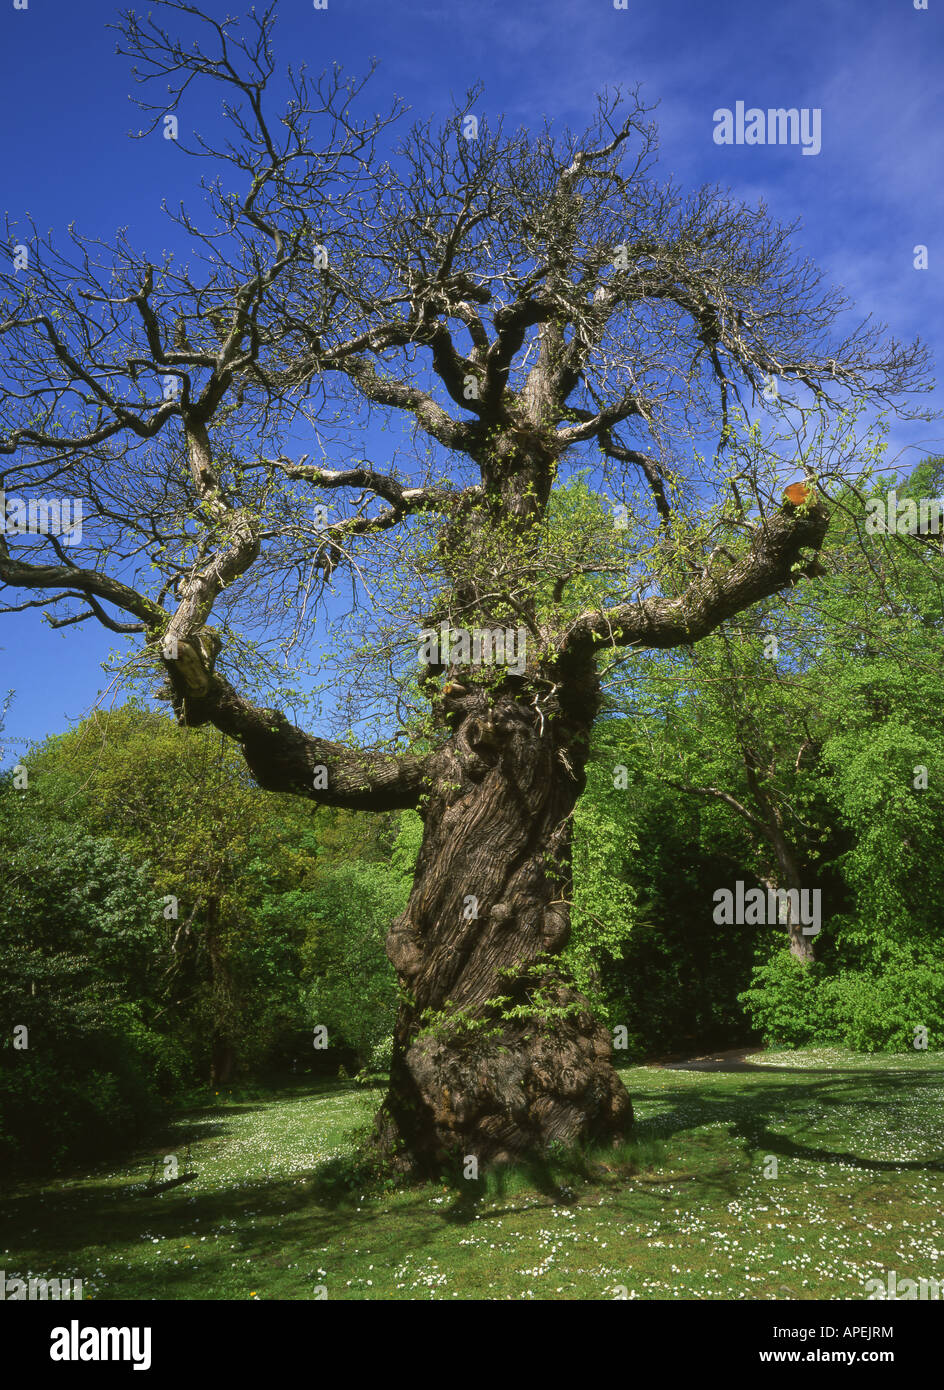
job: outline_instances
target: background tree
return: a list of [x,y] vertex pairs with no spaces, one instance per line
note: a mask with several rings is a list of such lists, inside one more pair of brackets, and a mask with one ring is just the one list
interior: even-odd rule
[[[641,1036],[682,1042],[670,1002],[688,999],[685,978],[702,955],[699,938],[710,918],[712,890],[737,879],[771,882],[771,807],[789,847],[797,882],[821,891],[823,932],[815,938],[820,967],[804,982],[793,966],[810,962],[813,953],[784,950],[774,930],[752,928],[757,971],[743,999],[759,1032],[779,1044],[838,1043],[856,1048],[912,1048],[915,1026],[940,1029],[940,976],[935,911],[938,857],[932,847],[943,817],[939,766],[941,642],[944,575],[937,536],[865,532],[866,500],[939,496],[937,460],[926,460],[914,473],[835,500],[827,574],[819,584],[799,586],[725,625],[691,652],[681,651],[616,671],[609,701],[623,716],[604,723],[595,754],[608,772],[628,764],[627,791],[607,791],[608,799],[622,805],[653,884],[642,886],[640,870],[627,866],[663,950],[671,942],[672,967],[647,962],[647,935],[629,932],[622,966],[607,973],[610,1017],[625,1017],[626,970],[648,974],[645,998],[661,1001],[650,1014],[644,999],[632,999]],[[732,998],[746,986],[743,934],[725,927],[724,970],[700,992],[728,1022],[728,1034],[714,1035],[707,1018],[699,1026],[700,1043],[739,1041],[747,1024]],[[597,874],[597,893],[612,891],[612,874]],[[685,841],[678,828],[695,820]],[[684,1013],[699,1016],[695,1000]]]
[[[782,502],[783,484],[801,471],[824,488],[856,467],[855,419],[842,403],[894,404],[922,385],[923,353],[867,326],[839,329],[845,302],[790,250],[789,230],[711,187],[688,196],[652,178],[656,134],[636,94],[603,96],[594,125],[583,134],[490,130],[469,99],[438,129],[420,123],[394,145],[388,118],[357,119],[359,88],[334,70],[316,82],[294,72],[280,115],[271,102],[273,3],[241,28],[178,0],[163,0],[152,18],[124,17],[121,44],[140,82],[170,82],[170,97],[150,103],[151,129],[181,110],[192,82],[219,83],[230,139],[218,148],[199,135],[206,208],[175,217],[187,261],[138,253],[122,234],[106,252],[74,233],[69,257],[33,235],[28,273],[7,275],[0,330],[6,351],[0,418],[7,490],[30,499],[52,484],[89,500],[81,543],[68,547],[52,533],[0,537],[0,581],[62,625],[95,619],[122,636],[139,638],[137,671],[163,666],[177,718],[194,728],[210,722],[237,741],[259,786],[350,809],[419,808],[425,826],[411,898],[387,937],[402,992],[388,1094],[377,1125],[380,1146],[411,1168],[435,1168],[451,1153],[495,1159],[550,1143],[609,1138],[625,1130],[632,1108],[613,1067],[609,1038],[556,963],[569,938],[571,824],[600,702],[598,659],[615,648],[664,649],[699,641],[727,618],[812,573],[829,512],[815,488]],[[307,734],[275,705],[299,702],[282,674],[287,656],[305,651],[327,585],[352,583],[345,643],[350,738]],[[564,544],[547,519],[551,490],[591,452],[624,530],[583,529]],[[432,659],[416,674],[417,630],[524,629],[524,669]],[[368,462],[377,414],[401,418],[422,442],[410,464]],[[566,592],[586,572],[610,574],[607,596],[574,616]],[[773,433],[740,416],[769,400]],[[325,449],[325,463],[288,457],[296,447]],[[719,440],[711,461],[698,454],[706,434]]]
[[[817,689],[797,664],[779,618],[790,616],[788,607],[764,604],[752,613],[750,627],[727,625],[692,651],[679,651],[675,660],[661,663],[646,684],[653,716],[647,730],[649,762],[660,770],[664,783],[703,801],[713,801],[741,819],[755,850],[757,879],[768,889],[798,893],[815,887],[817,847],[826,830],[806,800],[800,774],[803,762],[816,756],[819,747]],[[815,937],[804,933],[798,898],[779,902],[779,919],[784,923],[791,953],[804,964],[813,960]]]
[[[82,722],[73,732],[50,740],[30,754],[31,795],[46,820],[85,825],[92,834],[109,837],[119,852],[146,872],[150,910],[161,931],[162,969],[157,1014],[188,1051],[196,1073],[224,1086],[251,1062],[258,1069],[279,1037],[264,1025],[270,1000],[277,996],[285,1025],[289,995],[282,981],[283,972],[297,987],[306,919],[274,921],[272,910],[280,895],[314,880],[314,840],[308,808],[283,798],[258,798],[237,753],[210,729],[181,733],[170,719],[132,704]],[[296,1041],[307,1021],[296,996],[293,1023]],[[264,901],[271,911],[266,931],[260,930],[257,919]]]
[[[132,704],[93,716],[23,755],[29,784],[9,773],[0,778],[0,852],[5,871],[0,889],[0,1150],[9,1166],[53,1168],[140,1140],[174,1103],[213,1102],[224,1087],[253,1085],[362,1067],[376,1075],[387,1070],[396,1008],[396,978],[383,950],[387,925],[406,902],[415,850],[413,826],[401,833],[398,818],[339,812],[291,797],[259,797],[236,750],[211,728],[180,731],[172,719]],[[312,1028],[327,1027],[327,1048],[314,1050]],[[27,1046],[18,1047],[14,1028],[28,1029]]]
[[[259,797],[237,750],[211,728],[180,731],[173,720],[133,704],[85,720],[73,731],[29,752],[31,817],[109,838],[117,852],[145,873],[149,908],[160,928],[159,986],[150,992],[152,1021],[188,1052],[194,1073],[219,1087],[238,1076],[260,1076],[303,1055],[312,1061],[312,1026],[327,1026],[330,1057],[366,1062],[375,1043],[391,1032],[395,982],[376,934],[384,911],[388,922],[404,904],[402,876],[387,863],[398,828],[388,817],[353,816],[284,796]],[[333,988],[350,1007],[325,1007]],[[138,982],[130,976],[123,981],[130,997],[139,998]]]
[[6,1168],[46,1168],[140,1138],[166,1111],[167,1102],[188,1078],[188,1057],[178,1040],[156,1029],[154,1000],[160,968],[161,931],[143,871],[118,852],[112,841],[89,834],[81,825],[48,824],[37,813],[29,792],[15,786],[11,774],[0,777],[0,854],[5,870],[0,880],[0,1156]]

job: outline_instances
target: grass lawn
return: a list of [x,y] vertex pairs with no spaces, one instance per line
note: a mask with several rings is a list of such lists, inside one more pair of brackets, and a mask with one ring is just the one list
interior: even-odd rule
[[381,1096],[343,1083],[226,1099],[176,1121],[175,1142],[191,1139],[193,1180],[160,1192],[148,1191],[152,1153],[65,1180],[22,1183],[0,1201],[0,1264],[8,1277],[80,1277],[86,1299],[311,1299],[320,1285],[331,1299],[611,1299],[622,1296],[639,1299],[863,1299],[865,1281],[895,1269],[899,1278],[944,1278],[944,1052],[873,1058],[823,1049],[758,1056],[759,1070],[729,1073],[630,1068],[621,1072],[637,1109],[633,1170],[560,1186],[514,1174],[478,1194],[437,1186],[326,1199],[323,1176],[353,1151],[355,1134],[369,1119]]

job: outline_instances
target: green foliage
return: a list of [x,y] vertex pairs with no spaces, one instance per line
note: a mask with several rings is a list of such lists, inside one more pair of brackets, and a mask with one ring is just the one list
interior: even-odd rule
[[23,797],[6,778],[0,789],[0,852],[9,869],[0,879],[0,1019],[4,1020],[0,1055],[0,1162],[14,1171],[30,1166],[47,1167],[99,1152],[138,1136],[166,1112],[166,1101],[189,1072],[188,1061],[174,1041],[155,1033],[141,997],[153,984],[161,937],[143,875],[107,841],[92,837],[77,828],[42,827],[22,805]]
[[916,1040],[924,1040],[931,1049],[939,1049],[944,1038],[944,967],[939,952],[922,957],[900,956],[889,962],[880,974],[843,973],[829,981],[825,991],[837,1022],[836,1035],[840,1044],[861,1052],[913,1052]]
[[571,918],[572,936],[563,956],[577,983],[592,1001],[601,1002],[599,969],[608,960],[619,958],[626,939],[641,926],[637,922],[637,888],[633,881],[632,867],[639,850],[631,803],[625,792],[614,788],[612,767],[624,757],[615,746],[605,749],[613,758],[612,766],[605,756],[602,739],[599,754],[587,767],[587,786],[575,812],[573,859],[574,900]]
[[161,923],[161,983],[156,1000],[166,1030],[184,1045],[197,1072],[207,1077],[228,1053],[235,1071],[263,1070],[290,1050],[290,1040],[304,1024],[298,981],[305,924],[277,908],[282,894],[314,881],[317,839],[311,808],[288,798],[262,796],[251,784],[238,749],[208,730],[180,730],[171,719],[130,704],[49,741],[30,758],[35,794],[46,818],[82,822],[95,830],[108,830],[123,853],[141,867]]
[[[190,1097],[228,1057],[234,1080],[286,1069],[302,1053],[312,1065],[311,1025],[326,1022],[333,1053],[348,1051],[380,1071],[387,1065],[396,996],[396,979],[383,951],[387,927],[405,904],[420,822],[399,827],[399,817],[368,817],[315,808],[291,798],[264,795],[250,785],[239,751],[206,731],[181,731],[171,720],[132,705],[96,718],[29,753],[29,790],[15,790],[8,776],[0,788],[0,851],[7,870],[0,887],[0,1001],[4,1020],[0,1152],[10,1161],[60,1164],[132,1139],[164,1114],[168,1103]],[[29,1025],[30,1050],[15,1052],[7,1019]]]
[[912,1052],[923,1035],[915,1030],[926,1029],[927,1046],[938,1049],[944,1039],[944,970],[939,957],[900,955],[875,971],[847,969],[836,972],[829,964],[818,963],[806,968],[786,951],[779,951],[754,971],[751,987],[741,996],[769,1045],[793,1048],[814,1044],[834,1044],[862,1052]]
[[[941,765],[944,576],[937,551],[910,538],[864,535],[862,499],[850,493],[834,508],[826,575],[743,615],[694,647],[632,660],[612,685],[614,703],[631,717],[608,721],[611,739],[621,738],[631,775],[628,812],[638,843],[637,860],[622,871],[636,892],[637,911],[658,925],[632,924],[619,967],[605,967],[611,1021],[629,1025],[631,1047],[640,1052],[740,1041],[753,1030],[789,1046],[829,1042],[867,1050],[911,1048],[916,1026],[940,1029],[939,913],[944,871],[939,849],[944,828],[944,769]],[[770,827],[785,840],[803,884],[822,893],[823,932],[813,940],[818,963],[807,969],[789,957],[777,927],[718,930],[711,921],[711,890],[735,883],[783,882]],[[897,484],[899,495],[937,496],[941,462],[932,462]]]
[[770,959],[753,972],[751,987],[739,997],[751,1011],[755,1025],[760,1028],[771,1045],[789,1048],[800,1047],[812,1042],[835,1042],[833,1026],[820,985],[822,970],[819,965],[804,966],[786,950],[778,950]]
[[736,823],[706,821],[700,807],[657,784],[627,753],[619,760],[629,768],[632,780],[627,790],[611,794],[622,798],[634,838],[615,843],[607,872],[628,879],[636,895],[637,909],[615,960],[601,960],[600,971],[607,1023],[627,1028],[627,1058],[645,1058],[704,1047],[725,1046],[748,1040],[751,1028],[736,997],[749,982],[757,929],[735,926],[719,930],[712,918],[712,888],[737,878],[749,849]]
[[423,821],[416,811],[407,810],[401,814],[398,832],[395,839],[391,856],[394,867],[403,876],[408,878],[412,876],[421,846],[423,831]]
[[310,924],[303,954],[304,1002],[310,1024],[326,1026],[331,1044],[354,1051],[360,1067],[374,1067],[374,1059],[392,1036],[397,1000],[397,977],[385,954],[385,938],[392,920],[404,910],[409,890],[409,878],[387,864],[356,862],[333,864],[319,874],[317,891],[297,900],[299,912]]

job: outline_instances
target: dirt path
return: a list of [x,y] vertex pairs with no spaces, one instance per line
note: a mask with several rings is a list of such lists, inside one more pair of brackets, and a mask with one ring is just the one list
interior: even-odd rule
[[760,1050],[756,1047],[732,1049],[683,1060],[661,1060],[649,1063],[650,1066],[665,1069],[705,1071],[726,1071],[730,1072],[764,1070],[764,1068],[755,1063],[749,1063],[744,1059],[757,1053]]

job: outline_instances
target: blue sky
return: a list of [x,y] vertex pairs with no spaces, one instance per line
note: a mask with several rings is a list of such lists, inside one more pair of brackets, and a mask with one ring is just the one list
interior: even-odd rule
[[[378,58],[369,106],[381,110],[395,93],[409,104],[415,117],[440,116],[478,80],[486,85],[479,109],[492,117],[504,112],[510,125],[539,123],[546,114],[580,129],[590,117],[596,90],[642,82],[646,97],[659,100],[660,171],[689,187],[707,182],[727,185],[748,202],[764,197],[775,220],[803,220],[795,243],[858,303],[905,340],[920,332],[939,364],[944,346],[941,266],[944,262],[944,111],[940,100],[944,47],[944,0],[917,11],[912,0],[732,0],[632,0],[620,11],[608,0],[453,0],[439,5],[406,0],[328,0],[328,10],[316,11],[309,0],[280,0],[276,58],[318,70],[336,60],[356,76]],[[62,234],[68,224],[107,238],[124,225],[136,245],[158,250],[170,241],[158,207],[193,193],[194,169],[158,134],[136,143],[126,133],[141,122],[129,100],[128,61],[115,55],[116,34],[105,27],[119,9],[108,0],[30,0],[25,11],[0,0],[0,106],[4,130],[2,207],[16,220],[29,211],[40,229]],[[16,691],[3,740],[15,752],[87,713],[108,683],[100,667],[113,639],[92,623],[54,633],[33,613],[0,616],[0,691]],[[822,111],[822,151],[808,158],[795,146],[719,146],[713,141],[713,111],[739,101],[748,106],[818,108]],[[943,422],[894,429],[893,450],[904,449],[903,467],[942,449]],[[206,0],[205,8],[217,18],[241,8],[237,0]],[[929,270],[913,269],[913,246],[929,246]],[[206,101],[186,113],[197,123],[214,119]]]

